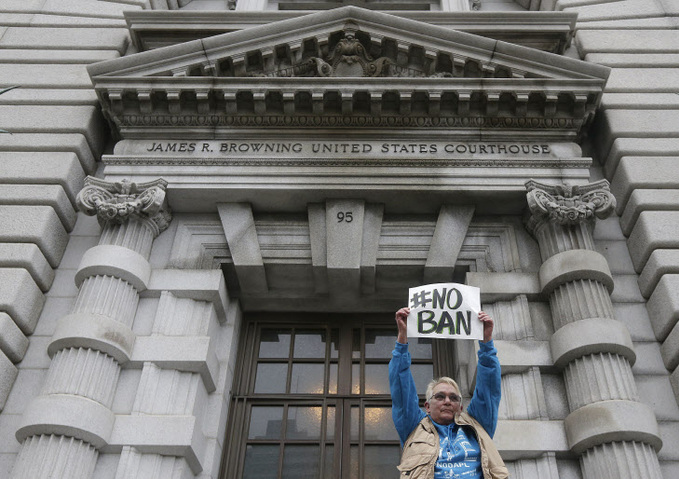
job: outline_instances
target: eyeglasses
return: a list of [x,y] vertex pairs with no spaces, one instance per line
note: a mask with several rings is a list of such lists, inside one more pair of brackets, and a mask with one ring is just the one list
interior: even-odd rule
[[444,402],[447,397],[452,403],[461,402],[461,397],[453,393],[449,395],[445,395],[447,394],[440,392],[431,396],[430,399],[434,398],[435,399],[440,402]]

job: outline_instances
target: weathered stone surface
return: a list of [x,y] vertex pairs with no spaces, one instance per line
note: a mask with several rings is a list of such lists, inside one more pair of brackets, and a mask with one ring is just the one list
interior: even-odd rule
[[667,337],[662,344],[660,348],[663,360],[665,365],[668,370],[672,371],[679,366],[679,323],[676,323]]
[[55,65],[39,64],[35,65],[25,64],[4,64],[0,63],[0,84],[17,84],[24,88],[87,88],[91,87],[91,82],[84,65]]
[[666,93],[675,93],[679,87],[679,70],[670,68],[618,68],[612,70],[606,85],[606,92],[610,93],[621,92],[643,92]]
[[635,189],[630,196],[620,221],[624,234],[629,235],[634,227],[639,216],[644,211],[674,211],[679,210],[679,191],[672,189]]
[[631,257],[637,273],[641,272],[651,254],[655,249],[672,248],[679,248],[679,212],[673,211],[644,211],[640,215],[629,237],[628,242]]
[[634,93],[626,92],[624,93],[605,93],[602,98],[602,108],[606,110],[611,109],[675,109],[679,108],[679,96],[672,93]]
[[0,224],[4,225],[0,233],[0,242],[13,243],[35,243],[40,249],[52,267],[58,266],[65,249],[68,239],[68,235],[55,212],[50,206],[0,206]]
[[76,154],[81,164],[84,171],[88,174],[92,174],[96,168],[96,161],[84,135],[76,133],[72,134],[66,133],[40,133],[36,134],[12,132],[12,135],[0,135],[0,152],[72,152]]
[[639,287],[644,297],[648,298],[652,293],[661,277],[666,274],[670,274],[679,273],[679,250],[673,249],[656,249],[650,256],[643,270],[639,277]]
[[664,13],[663,10],[659,4],[642,0],[624,0],[622,1],[617,1],[614,8],[607,4],[603,3],[566,8],[566,11],[576,11],[578,14],[578,22],[585,22],[595,20],[606,20],[630,18],[640,18],[654,16],[659,16]]
[[75,154],[68,152],[0,152],[0,174],[2,178],[2,183],[19,184],[46,184],[61,185],[71,203],[75,205],[75,198],[81,187],[85,175]]
[[619,213],[623,212],[633,191],[639,189],[666,189],[671,190],[679,188],[679,157],[673,157],[669,156],[657,157],[646,156],[646,157],[622,157],[612,183],[611,190],[618,200],[617,209]]
[[72,204],[61,185],[29,185],[7,184],[0,184],[0,204],[11,205],[47,205],[52,207],[59,217],[67,231],[71,231],[75,225],[76,217],[76,213]]
[[2,268],[0,271],[0,310],[8,313],[24,334],[28,335],[32,333],[34,329],[45,299],[42,293],[30,276],[26,270],[17,268]]
[[39,11],[43,13],[56,13],[62,15],[79,15],[96,17],[115,18],[122,18],[124,10],[135,10],[141,7],[138,5],[134,5],[129,1],[115,1],[93,2],[86,0],[46,0]]
[[633,67],[637,68],[646,67],[674,67],[679,66],[679,54],[665,53],[650,54],[646,53],[590,53],[585,56],[585,60],[588,61],[611,67]]
[[117,58],[119,55],[116,51],[106,50],[58,50],[6,49],[0,51],[0,62],[16,64],[25,63],[37,64],[41,63],[56,64],[91,63]]
[[22,268],[27,270],[33,279],[42,291],[46,291],[50,288],[55,276],[54,271],[36,244],[30,243],[0,243],[0,268]]
[[28,347],[28,339],[21,331],[16,324],[8,314],[0,311],[0,349],[14,363],[21,361]]
[[604,158],[608,157],[612,143],[619,138],[649,139],[654,138],[679,138],[679,110],[608,110],[603,112],[601,120],[598,124],[600,128],[598,132],[599,140],[596,146],[601,157]]
[[615,53],[679,53],[679,31],[673,30],[601,30],[597,31],[587,30],[581,30],[576,37],[576,43],[582,56],[592,53],[602,53],[606,52]]
[[656,157],[663,156],[670,156],[679,157],[679,138],[626,138],[622,137],[614,140],[604,164],[604,172],[607,178],[611,179],[617,171],[621,158],[628,156],[633,157],[652,156]]
[[90,147],[95,155],[99,155],[104,147],[106,135],[103,120],[99,111],[93,106],[74,106],[0,105],[0,128],[10,130],[14,133],[79,133],[85,136]]
[[[82,88],[81,89],[43,89],[41,86],[36,88],[16,89],[10,93],[0,96],[0,104],[11,105],[97,105],[97,100],[95,92],[91,90]],[[65,87],[70,88],[70,84]]]
[[17,369],[2,351],[0,349],[0,412],[4,409],[8,397],[18,373]]
[[679,275],[675,274],[667,274],[662,277],[653,293],[648,301],[647,306],[651,323],[657,340],[664,341],[675,326],[679,317]]
[[4,48],[80,49],[115,50],[120,54],[124,53],[129,43],[129,37],[127,31],[122,29],[76,28],[72,29],[39,27],[35,28],[8,27],[0,41],[0,45]]

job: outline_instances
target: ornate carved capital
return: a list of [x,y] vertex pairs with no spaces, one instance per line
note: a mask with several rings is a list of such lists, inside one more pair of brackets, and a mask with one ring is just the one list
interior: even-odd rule
[[101,226],[109,224],[122,224],[134,217],[149,220],[155,230],[155,235],[159,234],[167,228],[171,219],[171,214],[165,202],[167,181],[160,179],[143,183],[135,183],[125,180],[118,182],[110,182],[89,176],[85,180],[85,186],[79,193],[76,200],[80,210],[91,216],[96,215]]
[[548,221],[563,225],[573,225],[584,222],[591,221],[596,217],[601,219],[605,218],[614,210],[616,203],[614,196],[610,193],[608,180],[602,180],[586,185],[578,186],[556,185],[544,184],[531,180],[526,183],[527,195],[527,200],[531,215],[527,227],[532,233],[538,224]]

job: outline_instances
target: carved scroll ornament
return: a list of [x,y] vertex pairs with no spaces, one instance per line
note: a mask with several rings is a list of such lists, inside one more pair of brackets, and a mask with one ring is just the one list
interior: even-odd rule
[[532,180],[526,183],[528,206],[532,214],[527,228],[532,231],[537,224],[543,221],[550,221],[562,225],[573,225],[583,222],[592,220],[596,217],[601,219],[605,218],[614,210],[616,203],[614,196],[610,193],[608,180],[601,180],[587,185],[577,186],[543,184]]
[[143,183],[136,183],[125,180],[118,182],[110,182],[89,176],[85,180],[85,186],[79,193],[76,199],[79,209],[90,216],[96,215],[100,225],[113,224],[121,224],[134,217],[150,220],[157,229],[156,235],[168,228],[171,219],[171,215],[165,203],[167,181],[161,179]]

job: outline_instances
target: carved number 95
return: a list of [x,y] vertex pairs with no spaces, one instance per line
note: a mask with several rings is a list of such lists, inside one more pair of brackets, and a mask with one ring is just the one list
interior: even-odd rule
[[353,221],[353,213],[352,211],[349,211],[345,212],[338,212],[337,215],[337,222],[339,223],[344,222],[349,223]]

